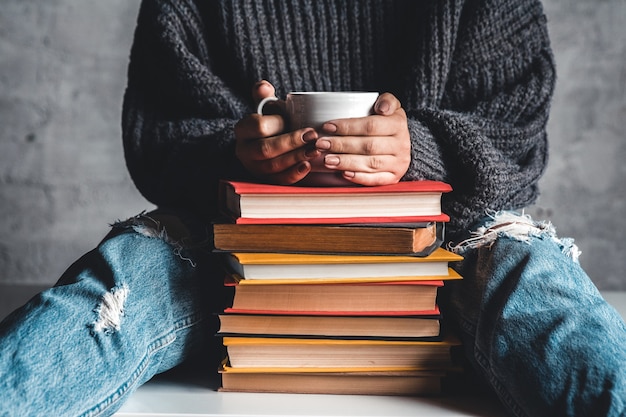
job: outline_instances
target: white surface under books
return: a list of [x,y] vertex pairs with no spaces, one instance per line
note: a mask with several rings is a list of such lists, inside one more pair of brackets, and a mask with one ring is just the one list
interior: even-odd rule
[[[463,416],[481,416],[492,417],[507,415],[499,403],[490,397],[476,396],[416,397],[359,396],[351,395],[312,395],[290,394],[226,393],[216,391],[217,382],[207,379],[187,378],[180,376],[158,376],[141,387],[132,395],[115,417],[193,417],[206,417],[309,416],[418,416],[422,417]],[[605,299],[620,312],[622,317],[626,317],[626,292],[603,292]]]
[[505,412],[498,403],[490,399],[475,397],[447,397],[443,398],[339,395],[232,393],[217,392],[209,388],[182,382],[163,381],[156,379],[141,387],[115,416],[120,417],[143,416],[221,416],[253,417],[260,416],[432,416],[502,416]]

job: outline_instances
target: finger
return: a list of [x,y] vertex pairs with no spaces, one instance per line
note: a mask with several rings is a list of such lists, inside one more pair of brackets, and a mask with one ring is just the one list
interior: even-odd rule
[[286,126],[284,118],[278,115],[267,115],[263,116],[256,114],[252,114],[238,121],[234,128],[235,138],[238,140],[247,140],[270,137],[278,135],[284,131]]
[[389,93],[382,93],[378,98],[374,106],[374,110],[376,114],[383,115],[390,115],[402,107],[400,102],[393,94]]
[[251,172],[257,176],[264,178],[273,178],[276,182],[280,177],[282,182],[293,182],[298,180],[309,172],[311,168],[310,159],[319,156],[319,152],[313,148],[302,148],[279,156],[275,158],[263,160],[250,161],[247,167]]
[[401,177],[388,172],[372,173],[356,172],[352,172],[348,171],[343,173],[343,178],[356,184],[367,186],[373,186],[393,184],[399,182]]
[[395,173],[399,168],[399,161],[395,156],[389,155],[365,155],[343,154],[330,154],[324,156],[324,166],[330,169],[342,171],[350,171],[367,173],[388,172]]
[[371,155],[382,154],[395,155],[405,150],[406,146],[400,147],[397,139],[390,136],[378,137],[380,136],[349,136],[333,137],[323,136],[318,139],[315,144],[316,148],[323,152],[330,153],[352,154]]
[[[276,158],[298,149],[303,152],[306,151],[305,147],[309,136],[309,132],[314,132],[312,129],[308,128],[290,132],[276,136],[259,139],[252,139],[245,143],[246,150],[247,154],[251,160],[257,160],[262,161]],[[313,147],[313,151],[317,154],[320,152]]]
[[390,136],[394,134],[401,128],[406,128],[406,116],[403,109],[399,108],[389,115],[374,115],[360,118],[338,119],[333,120],[326,123],[322,126],[322,131],[329,134],[343,136],[369,136],[373,135],[382,136]]
[[261,80],[254,84],[252,94],[254,99],[258,104],[263,98],[271,97],[275,95],[275,88],[271,83],[266,80]]
[[285,185],[291,185],[296,183],[304,178],[311,170],[311,166],[310,162],[304,161],[297,165],[291,167],[278,173],[267,176],[266,179],[271,182],[276,184]]
[[[275,98],[275,89],[272,84],[265,80],[261,80],[254,85],[252,93],[254,100],[257,105],[265,99]],[[286,113],[285,109],[286,107],[284,101],[276,99],[276,101],[271,101],[264,104],[262,113],[265,115],[280,115],[284,116]]]

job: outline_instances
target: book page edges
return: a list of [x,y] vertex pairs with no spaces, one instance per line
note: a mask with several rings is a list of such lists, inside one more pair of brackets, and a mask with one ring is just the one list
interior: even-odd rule
[[459,280],[463,277],[452,268],[448,268],[448,275],[444,276],[408,276],[386,277],[371,277],[351,278],[347,279],[341,278],[325,278],[303,279],[245,279],[236,274],[231,274],[233,281],[224,283],[228,286],[241,285],[264,285],[297,284],[309,285],[322,284],[361,283],[378,283],[391,282],[436,281]]

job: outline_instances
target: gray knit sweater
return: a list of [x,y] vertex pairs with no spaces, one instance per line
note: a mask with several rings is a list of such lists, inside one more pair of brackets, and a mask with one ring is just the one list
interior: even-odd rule
[[250,89],[257,80],[266,79],[275,84],[279,98],[292,90],[371,90],[396,94],[407,113],[412,143],[412,161],[404,180],[429,178],[449,182],[455,191],[444,197],[444,211],[452,217],[447,231],[450,239],[458,238],[489,210],[521,208],[535,201],[538,193],[537,182],[547,162],[546,124],[556,76],[542,6],[536,0],[425,0],[393,1],[369,0],[224,0],[145,0],[141,7],[131,55],[123,113],[123,135],[127,165],[135,184],[146,198],[157,205],[187,208],[211,217],[216,214],[216,182],[220,178],[252,179],[235,158],[233,126],[240,118],[254,110]]

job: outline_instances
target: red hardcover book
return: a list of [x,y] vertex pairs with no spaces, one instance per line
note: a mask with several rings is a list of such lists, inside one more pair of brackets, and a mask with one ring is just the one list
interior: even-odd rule
[[372,187],[357,186],[335,187],[318,187],[284,186],[223,180],[220,184],[220,208],[222,213],[237,223],[246,224],[297,224],[301,223],[316,224],[360,223],[385,222],[389,223],[441,221],[448,222],[450,217],[441,212],[441,198],[443,194],[451,191],[450,185],[443,182],[426,180],[400,182],[395,184]]

